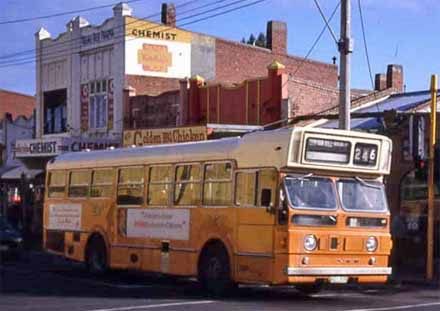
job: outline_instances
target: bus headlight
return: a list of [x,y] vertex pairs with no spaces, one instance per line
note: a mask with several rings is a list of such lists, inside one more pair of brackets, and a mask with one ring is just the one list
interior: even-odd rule
[[366,241],[366,250],[369,252],[373,252],[377,250],[378,243],[376,238],[374,237],[368,237],[368,239]]
[[317,240],[315,236],[313,235],[306,235],[304,239],[304,248],[308,251],[312,251],[316,249],[317,245]]

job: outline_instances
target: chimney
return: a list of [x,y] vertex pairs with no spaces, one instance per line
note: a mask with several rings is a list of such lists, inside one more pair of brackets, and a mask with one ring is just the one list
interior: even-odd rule
[[176,13],[175,4],[173,3],[164,3],[162,4],[161,17],[161,23],[171,27],[176,27]]
[[118,16],[131,16],[132,14],[132,9],[127,3],[121,2],[120,2],[113,7],[113,13],[115,17]]
[[391,64],[387,66],[387,73],[386,80],[387,88],[392,88],[397,91],[399,92],[403,92],[403,84],[404,86],[403,77],[403,68],[401,65]]
[[379,73],[375,75],[375,83],[374,90],[377,91],[381,91],[387,88],[387,79],[385,74],[381,74]]
[[269,21],[267,25],[267,48],[271,49],[273,53],[278,54],[287,54],[287,26],[285,22],[273,21]]

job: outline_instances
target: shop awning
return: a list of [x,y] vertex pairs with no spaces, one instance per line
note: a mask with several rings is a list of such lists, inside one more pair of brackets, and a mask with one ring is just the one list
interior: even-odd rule
[[29,169],[23,166],[19,166],[2,174],[0,179],[7,180],[16,180],[21,179],[22,175],[24,174],[27,179],[31,179],[44,172],[43,170],[39,169]]

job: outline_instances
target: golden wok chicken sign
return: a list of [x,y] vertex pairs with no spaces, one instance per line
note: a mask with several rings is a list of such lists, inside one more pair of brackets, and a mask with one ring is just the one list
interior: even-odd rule
[[129,130],[124,132],[124,139],[123,143],[124,147],[137,146],[141,146],[161,144],[179,143],[186,142],[207,140],[207,128],[204,126],[198,126],[196,127],[182,127],[176,128],[154,129],[133,130]]

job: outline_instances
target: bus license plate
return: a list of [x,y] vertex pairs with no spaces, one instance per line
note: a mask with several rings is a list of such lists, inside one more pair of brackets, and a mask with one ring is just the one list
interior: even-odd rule
[[346,276],[332,276],[331,278],[330,276],[329,282],[333,284],[344,284],[348,282],[348,277]]

